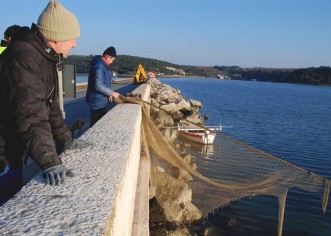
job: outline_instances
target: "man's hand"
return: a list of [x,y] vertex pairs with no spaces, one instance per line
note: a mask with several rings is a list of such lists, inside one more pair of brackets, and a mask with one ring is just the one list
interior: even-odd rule
[[112,97],[116,99],[117,98],[121,95],[120,94],[116,92],[113,92],[112,95]]
[[114,91],[110,97],[109,95],[109,102],[110,102],[114,101],[112,100],[117,98],[121,95],[119,93],[115,92]]
[[66,176],[71,177],[75,176],[74,175],[73,172],[68,170],[64,165],[57,165],[59,166],[54,166],[44,170],[44,177],[46,178],[47,182],[47,184],[49,184],[53,186],[56,185],[60,185],[65,182],[65,180]]

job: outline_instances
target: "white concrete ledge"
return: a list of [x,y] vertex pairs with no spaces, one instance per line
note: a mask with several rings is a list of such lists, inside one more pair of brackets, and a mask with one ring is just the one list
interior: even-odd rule
[[[141,147],[140,137],[142,113],[140,105],[130,104],[123,104],[115,107],[108,113],[94,126],[80,138],[95,143],[92,147],[84,149],[67,151],[63,156],[63,163],[75,173],[75,177],[67,179],[64,185],[58,186],[47,186],[40,171],[19,193],[0,208],[0,235],[121,235],[131,235],[139,166]],[[137,92],[149,98],[149,85],[142,85]],[[148,204],[146,213],[148,216]]]
[[[137,188],[133,224],[132,232],[132,236],[149,236],[149,189],[150,167],[150,161],[142,150],[142,156],[141,154],[138,176]],[[144,101],[150,101],[150,86],[147,84],[143,84],[137,88],[134,92],[141,94]],[[151,106],[145,105],[148,114]]]

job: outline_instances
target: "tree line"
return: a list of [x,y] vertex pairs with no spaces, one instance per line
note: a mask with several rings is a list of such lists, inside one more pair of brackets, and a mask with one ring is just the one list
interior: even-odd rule
[[314,85],[331,85],[331,67],[324,66],[318,67],[305,68],[297,69],[281,69],[259,68],[248,68],[248,69],[237,67],[220,67],[216,66],[216,68],[232,78],[236,79],[261,81],[268,82],[291,83],[307,84]]
[[[111,67],[112,70],[117,72],[119,75],[124,74],[134,74],[138,65],[142,63],[142,65],[146,71],[153,71],[157,73],[171,74],[175,74],[175,72],[171,70],[165,69],[168,67],[178,68],[178,66],[174,64],[167,62],[155,59],[146,58],[134,56],[124,55],[118,55],[115,60]],[[94,57],[93,55],[86,56],[76,55],[72,55],[65,59],[65,63],[76,64],[76,73],[88,73],[90,68],[90,63]]]
[[[215,66],[211,67],[203,66],[198,66],[178,65],[164,61],[148,58],[126,55],[118,55],[112,66],[112,70],[116,71],[118,75],[133,75],[138,65],[142,64],[146,71],[153,71],[160,75],[169,76],[180,76],[177,72],[169,68],[184,70],[187,77],[193,76],[198,77],[215,78],[221,75],[226,76],[232,79],[245,80],[252,80],[268,82],[291,83],[295,83],[317,85],[331,85],[331,67],[326,66],[306,68],[296,69],[290,69],[258,68],[242,68],[238,66]],[[76,64],[76,73],[88,73],[90,68],[90,63],[94,57],[93,55],[84,56],[80,55],[70,55],[65,61],[65,63]]]

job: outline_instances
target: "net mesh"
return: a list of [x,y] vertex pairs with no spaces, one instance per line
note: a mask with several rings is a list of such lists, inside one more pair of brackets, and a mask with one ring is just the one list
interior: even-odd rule
[[330,180],[326,179],[250,146],[240,142],[222,134],[218,134],[222,146],[219,153],[220,159],[216,170],[209,166],[208,175],[203,175],[199,172],[199,168],[189,159],[177,152],[173,145],[164,138],[162,134],[152,121],[146,108],[146,102],[136,97],[121,97],[123,100],[117,99],[118,103],[128,102],[142,105],[143,114],[142,125],[142,138],[145,151],[151,162],[150,186],[154,191],[154,195],[159,204],[164,208],[167,219],[171,221],[192,221],[218,208],[226,205],[232,201],[255,195],[267,195],[277,197],[279,204],[278,235],[282,234],[283,221],[287,194],[288,189],[294,187],[311,192],[320,192],[322,197],[322,207],[325,214],[330,188]]

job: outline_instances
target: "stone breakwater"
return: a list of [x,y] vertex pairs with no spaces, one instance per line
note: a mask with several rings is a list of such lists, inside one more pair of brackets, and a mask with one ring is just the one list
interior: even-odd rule
[[169,85],[163,84],[158,80],[153,80],[151,84],[151,104],[157,107],[159,107],[164,110],[158,109],[154,107],[151,108],[151,115],[154,121],[158,128],[166,126],[171,126],[177,124],[180,120],[184,118],[194,123],[203,124],[203,120],[199,114],[199,110],[202,106],[201,102],[191,99],[187,99],[181,94],[180,90],[170,87]]
[[[189,223],[202,219],[202,214],[192,203],[192,192],[188,185],[192,178],[186,171],[178,169],[174,171],[166,171],[163,165],[152,165],[151,169],[150,192],[150,235],[190,235],[189,229],[182,224]],[[165,128],[168,126],[176,126],[180,120],[185,119],[198,124],[203,125],[203,120],[199,114],[199,110],[202,106],[201,102],[194,100],[185,98],[178,89],[173,88],[168,85],[162,83],[158,80],[151,81],[151,103],[152,105],[150,114],[152,119],[163,135],[166,140],[170,142],[187,164],[193,168],[197,168],[193,158],[187,151],[188,145],[178,140],[178,132],[176,128]]]

